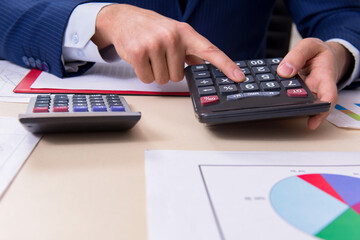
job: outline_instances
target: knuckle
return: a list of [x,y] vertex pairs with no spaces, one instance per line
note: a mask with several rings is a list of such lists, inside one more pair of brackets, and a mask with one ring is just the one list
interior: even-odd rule
[[[160,47],[162,43],[163,44],[166,46],[168,46],[172,47],[177,45],[179,38],[179,36],[174,28],[162,28],[157,30],[156,36],[154,40]],[[156,44],[154,43],[153,43],[154,45]]]
[[160,72],[159,71],[157,75],[155,72],[155,80],[158,84],[162,85],[167,83],[170,79],[169,73],[164,71]]
[[192,32],[194,31],[193,27],[189,24],[185,22],[178,22],[178,28],[181,30],[179,31]]
[[167,31],[163,32],[162,37],[166,43],[166,45],[171,46],[169,47],[174,47],[178,45],[179,40],[179,36],[175,31],[171,30],[169,31]]
[[147,43],[147,47],[149,50],[150,51],[154,51],[156,52],[160,50],[161,49],[161,45],[159,40],[158,37],[153,37],[151,38],[146,41]]
[[205,44],[207,45],[203,46],[202,51],[206,56],[208,56],[221,53],[221,52],[215,45],[211,44]]
[[206,47],[205,50],[211,53],[212,52],[216,52],[220,50],[214,45],[210,45]]
[[154,80],[152,77],[146,76],[147,77],[143,76],[138,78],[143,82],[147,84],[149,84],[155,81]]
[[137,62],[142,60],[142,58],[143,60],[146,54],[146,50],[143,47],[139,46],[132,46],[134,47],[130,47],[128,50],[129,55],[132,61],[136,61]]
[[182,73],[176,73],[171,76],[171,81],[174,82],[178,82],[182,80],[184,78],[184,74]]
[[325,47],[326,49],[327,45],[320,39],[316,38],[313,38],[309,37],[311,38],[306,38],[304,39],[304,43],[310,47],[311,48],[323,48]]
[[176,76],[171,80],[174,82],[180,82],[184,77],[184,76],[180,74]]
[[164,85],[164,84],[168,83],[169,79],[165,78],[157,78],[155,81],[160,85]]

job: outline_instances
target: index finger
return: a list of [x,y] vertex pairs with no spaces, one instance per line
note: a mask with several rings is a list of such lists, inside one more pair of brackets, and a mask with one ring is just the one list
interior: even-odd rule
[[232,80],[237,82],[245,80],[245,76],[239,67],[223,52],[208,40],[199,34],[193,29],[189,26],[187,26],[191,29],[187,29],[187,34],[185,34],[184,38],[186,51],[186,55],[192,55],[200,58],[204,60],[209,62],[214,65],[228,77]]

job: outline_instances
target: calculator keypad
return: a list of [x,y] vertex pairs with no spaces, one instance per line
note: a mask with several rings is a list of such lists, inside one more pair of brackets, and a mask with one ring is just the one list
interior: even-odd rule
[[124,112],[125,108],[119,96],[115,94],[103,95],[99,94],[89,95],[83,95],[77,94],[73,95],[61,94],[54,95],[38,95],[35,101],[32,113],[67,112]]
[[200,122],[212,125],[217,124],[288,117],[315,115],[330,110],[330,103],[321,101],[314,96],[301,78],[297,75],[291,78],[281,78],[276,71],[282,59],[283,58],[270,58],[268,59],[256,59],[252,60],[234,61],[245,75],[245,81],[238,83],[233,81],[226,76],[217,68],[210,64],[195,65],[186,67],[185,72],[186,79],[189,87],[190,95],[194,107],[195,113]]
[[35,133],[58,132],[112,131],[126,130],[131,128],[141,119],[141,112],[133,112],[123,96],[115,94],[44,94],[31,97],[25,114],[19,114],[19,120],[28,131]]
[[235,63],[240,67],[246,78],[245,82],[235,83],[214,66],[209,64],[197,65],[191,66],[191,70],[192,76],[195,81],[197,90],[200,100],[201,105],[205,105],[218,104],[224,101],[234,101],[232,100],[253,97],[274,97],[282,95],[282,93],[289,98],[306,98],[308,95],[307,91],[300,81],[302,81],[298,76],[288,79],[282,78],[275,72],[282,59],[280,58],[272,58],[268,59],[259,59],[244,61],[236,61]]

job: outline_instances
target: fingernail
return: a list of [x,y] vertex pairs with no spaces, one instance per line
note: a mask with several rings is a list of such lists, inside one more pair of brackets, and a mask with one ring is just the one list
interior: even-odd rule
[[234,80],[242,80],[246,77],[245,76],[242,71],[238,68],[234,70],[233,74],[235,78]]
[[294,71],[294,67],[290,64],[286,62],[282,64],[281,64],[278,69],[279,73],[280,73],[284,76],[291,76]]

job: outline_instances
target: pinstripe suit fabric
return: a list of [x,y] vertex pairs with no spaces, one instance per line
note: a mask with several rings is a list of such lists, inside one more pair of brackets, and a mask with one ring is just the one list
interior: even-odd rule
[[[233,59],[245,59],[263,57],[265,52],[266,34],[269,20],[275,0],[189,0],[184,14],[181,10],[178,0],[151,0],[147,1],[135,0],[120,0],[119,3],[128,3],[141,7],[154,10],[161,14],[180,21],[186,21]],[[0,1],[0,8],[2,12],[0,16],[0,57],[25,67],[22,57],[28,56],[45,61],[49,64],[50,72],[60,77],[66,76],[61,59],[62,41],[67,21],[72,11],[78,4],[88,2],[111,2],[102,0],[98,1],[66,0],[19,0],[15,1]],[[331,0],[327,1],[319,0],[288,0],[287,5],[300,32],[305,37],[317,37],[323,40],[334,38],[341,38],[348,41],[360,50],[360,0]]]

